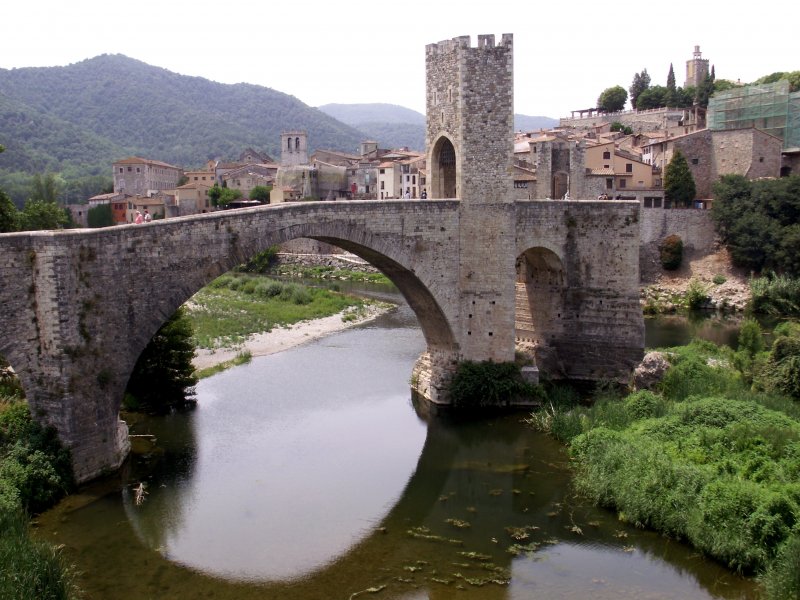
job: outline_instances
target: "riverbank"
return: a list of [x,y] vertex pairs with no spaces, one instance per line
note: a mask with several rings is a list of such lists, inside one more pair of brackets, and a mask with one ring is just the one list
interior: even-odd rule
[[197,371],[213,368],[233,361],[242,354],[248,354],[252,357],[268,355],[284,351],[371,320],[388,311],[393,306],[383,303],[366,305],[355,311],[347,309],[331,316],[309,320],[286,326],[278,326],[269,331],[250,335],[244,342],[233,347],[210,349],[198,349],[193,360],[193,365]]
[[687,297],[692,293],[700,293],[706,297],[697,308],[703,308],[722,311],[740,312],[745,309],[750,299],[749,273],[733,266],[729,251],[723,246],[713,253],[687,257],[676,271],[661,270],[652,283],[642,283],[640,293],[642,306],[647,314],[668,313],[686,309],[688,304]]

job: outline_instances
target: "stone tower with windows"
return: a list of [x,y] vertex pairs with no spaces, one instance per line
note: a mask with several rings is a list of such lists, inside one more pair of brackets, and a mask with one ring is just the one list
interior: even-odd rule
[[513,46],[511,34],[503,34],[501,44],[495,45],[495,35],[479,35],[477,47],[471,47],[468,35],[426,46],[426,140],[429,176],[428,198],[457,198],[465,202],[504,202],[510,200],[513,184],[511,175],[513,150]]
[[703,58],[698,44],[694,48],[693,58],[686,62],[686,80],[683,87],[699,87],[704,81],[709,72],[709,60]]
[[514,360],[514,293],[515,267],[513,181],[513,39],[511,34],[503,34],[500,45],[495,45],[495,35],[479,35],[477,47],[471,47],[470,36],[462,36],[426,46],[426,136],[428,176],[426,190],[430,199],[451,199],[459,201],[459,296],[460,359],[506,361]]
[[308,165],[307,136],[307,131],[288,131],[281,134],[281,167],[287,167],[303,165]]

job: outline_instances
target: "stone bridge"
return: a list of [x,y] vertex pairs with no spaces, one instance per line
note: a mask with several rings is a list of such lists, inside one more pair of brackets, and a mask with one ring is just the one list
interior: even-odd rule
[[0,234],[0,352],[19,374],[34,417],[55,427],[72,452],[76,476],[83,481],[118,466],[128,453],[127,429],[118,416],[125,387],[139,355],[160,326],[200,288],[263,249],[300,237],[325,241],[355,253],[380,269],[396,284],[418,317],[428,348],[416,367],[415,388],[432,403],[448,403],[444,386],[460,360],[513,361],[516,341],[536,347],[540,368],[555,375],[587,380],[626,379],[643,352],[643,320],[638,298],[639,203],[578,201],[510,201],[480,205],[451,200],[408,201],[307,202],[234,210],[105,229]]

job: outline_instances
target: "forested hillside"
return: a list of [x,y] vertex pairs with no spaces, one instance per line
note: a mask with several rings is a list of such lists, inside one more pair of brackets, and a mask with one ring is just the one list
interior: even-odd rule
[[[103,55],[63,67],[0,69],[0,142],[7,150],[0,155],[0,189],[5,189],[20,207],[26,198],[33,174],[55,173],[61,189],[60,199],[75,202],[100,191],[111,183],[111,163],[123,157],[137,155],[187,168],[199,168],[209,159],[234,160],[247,146],[278,157],[281,131],[293,129],[307,130],[309,150],[321,148],[355,152],[360,142],[368,138],[377,141],[381,148],[407,148],[423,152],[425,117],[420,113],[394,104],[331,104],[315,109],[292,96],[265,87],[248,84],[222,84],[198,77],[183,76],[121,55]],[[529,119],[543,119],[556,123],[553,118],[516,116],[515,128],[536,129]]]
[[201,166],[208,158],[233,159],[247,146],[278,156],[281,130],[300,129],[308,131],[310,148],[329,148],[353,152],[365,135],[291,96],[265,87],[248,84],[221,84],[197,77],[184,76],[120,55],[103,55],[64,67],[0,69],[0,143],[8,149],[0,158],[0,187],[8,187],[15,197],[19,180],[36,172],[57,172],[67,179],[97,174],[110,174],[112,161],[130,155],[140,155],[188,168]]

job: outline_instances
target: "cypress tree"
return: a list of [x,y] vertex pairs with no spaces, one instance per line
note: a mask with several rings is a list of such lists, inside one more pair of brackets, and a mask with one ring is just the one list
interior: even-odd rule
[[675,206],[690,206],[696,195],[696,186],[690,169],[686,159],[680,150],[676,150],[672,158],[666,167],[664,177],[664,183],[665,199],[670,202]]

